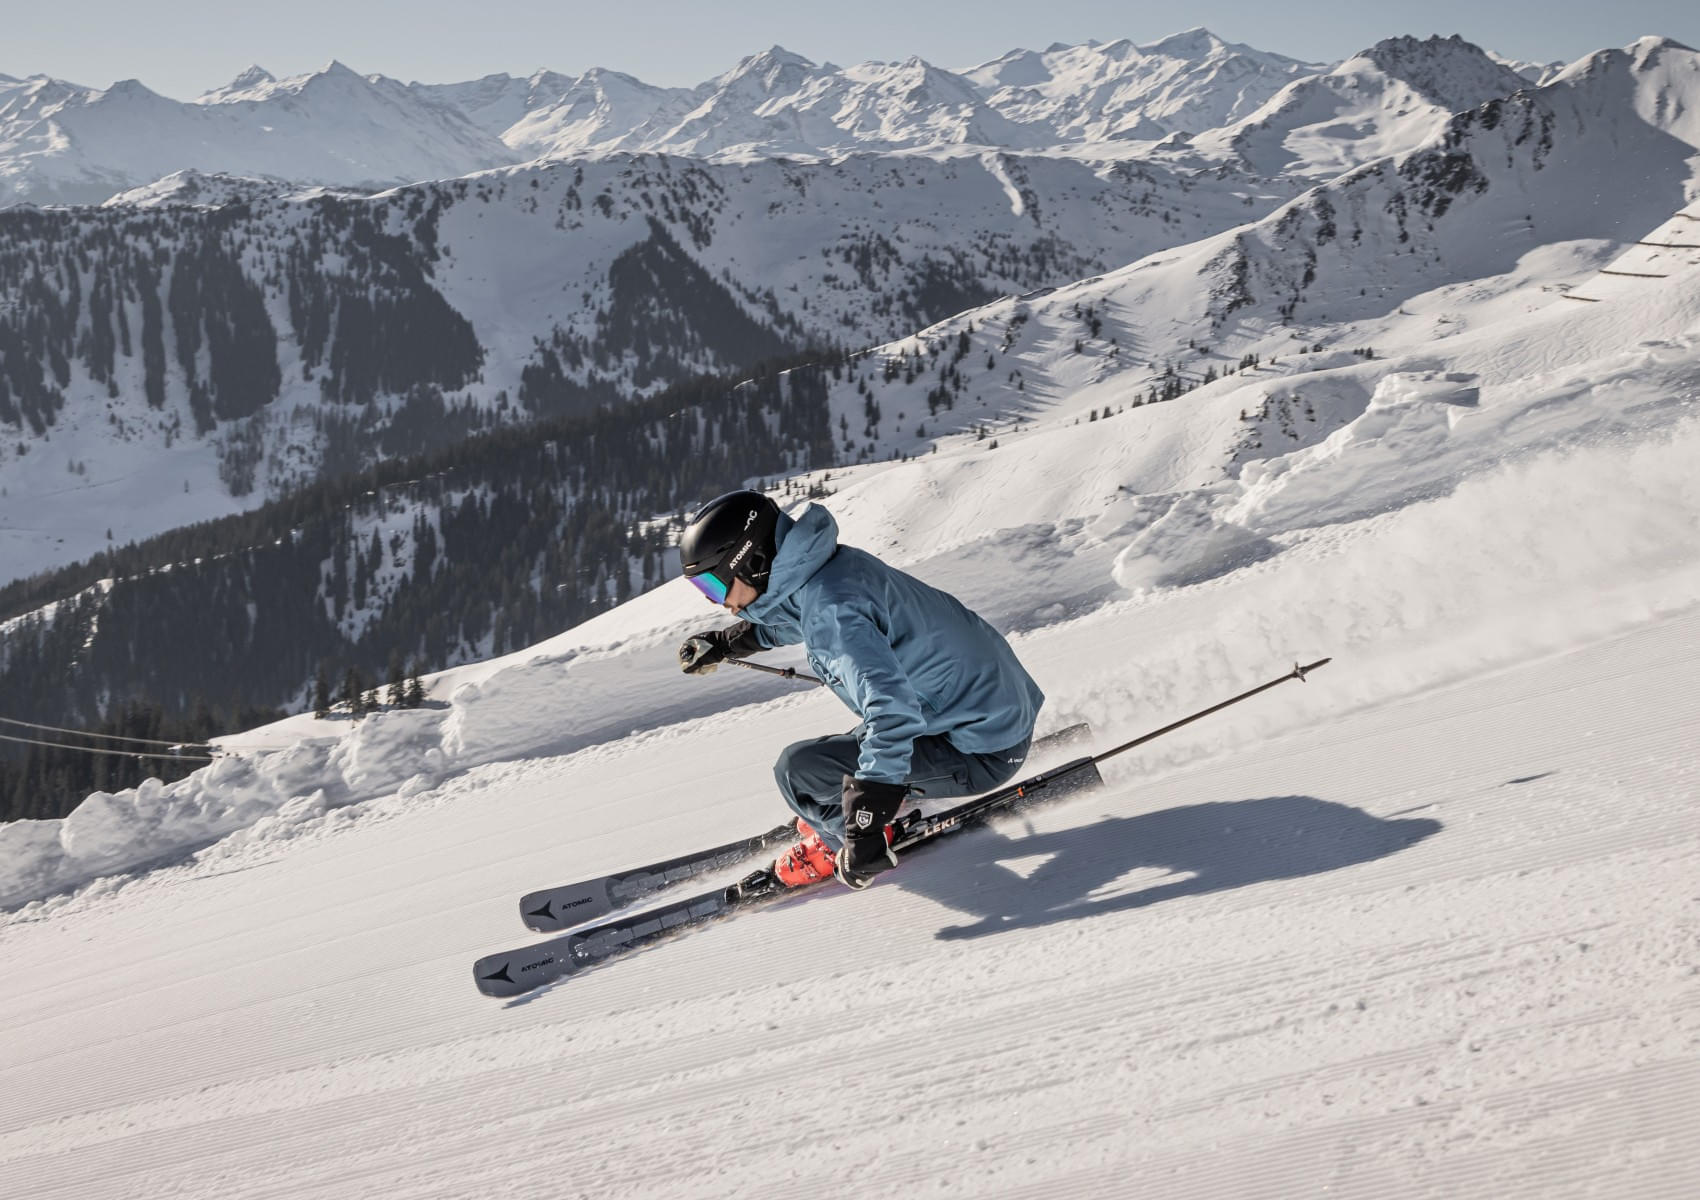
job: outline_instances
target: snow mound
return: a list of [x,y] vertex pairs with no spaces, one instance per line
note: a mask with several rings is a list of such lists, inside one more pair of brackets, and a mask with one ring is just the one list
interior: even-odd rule
[[[1444,452],[1462,416],[1480,402],[1479,379],[1471,374],[1434,372],[1392,372],[1378,383],[1365,412],[1317,445],[1283,456],[1247,464],[1240,477],[1246,494],[1234,510],[1236,518],[1265,522],[1322,524],[1364,515],[1367,507],[1391,507],[1431,492],[1438,482],[1413,466]],[[1404,488],[1388,488],[1389,480],[1405,480]]]
[[1134,507],[1142,512],[1130,521],[1130,525],[1141,525],[1141,515],[1151,518],[1116,558],[1112,573],[1117,584],[1130,591],[1183,586],[1203,581],[1267,558],[1278,550],[1273,542],[1217,514],[1210,495],[1196,493],[1173,497],[1142,497],[1135,500]]

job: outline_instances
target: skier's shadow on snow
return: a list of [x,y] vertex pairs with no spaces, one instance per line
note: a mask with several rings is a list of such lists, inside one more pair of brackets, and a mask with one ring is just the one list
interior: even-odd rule
[[[942,862],[896,876],[904,888],[980,919],[975,923],[941,928],[939,939],[961,940],[1140,908],[1168,900],[1331,871],[1392,855],[1438,832],[1443,824],[1433,819],[1386,820],[1352,807],[1307,796],[1279,796],[1187,806],[1131,817],[1105,819],[1053,833],[1012,836],[986,830],[950,840]],[[1003,862],[1050,856],[1030,872],[1018,873]],[[1145,870],[1105,895],[1093,895],[1138,869]]]

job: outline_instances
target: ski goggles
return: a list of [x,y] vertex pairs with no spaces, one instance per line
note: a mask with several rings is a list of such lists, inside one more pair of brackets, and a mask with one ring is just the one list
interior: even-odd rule
[[718,606],[724,606],[730,586],[711,571],[687,577],[690,583],[696,587],[710,602]]

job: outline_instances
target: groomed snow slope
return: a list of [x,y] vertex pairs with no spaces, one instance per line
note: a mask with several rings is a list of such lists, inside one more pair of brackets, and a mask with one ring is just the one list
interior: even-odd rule
[[[993,449],[963,439],[917,461],[865,467],[832,480],[846,539],[900,559],[994,617],[1048,692],[1043,729],[1087,718],[1107,746],[1326,654],[1329,667],[1112,762],[1103,792],[943,844],[856,896],[836,887],[702,930],[504,1006],[473,991],[473,958],[528,943],[514,903],[521,892],[769,828],[778,814],[767,765],[787,742],[848,724],[835,700],[741,671],[681,680],[670,657],[678,635],[714,620],[689,587],[673,583],[535,649],[438,679],[439,708],[371,717],[350,731],[300,717],[249,737],[292,749],[231,758],[179,784],[91,798],[68,819],[0,828],[0,896],[17,907],[0,925],[0,1197],[734,1196],[798,1193],[828,1179],[907,1196],[1673,1196],[1700,1193],[1700,767],[1700,263],[1580,280],[1584,304],[1488,291],[1458,337],[1377,341],[1387,357],[1311,355],[1302,375],[1256,373],[1096,422],[1077,422],[1082,388]],[[1251,417],[1302,387],[1325,421]]]
[[[688,936],[506,1007],[475,995],[467,968],[474,954],[520,941],[513,900],[521,886],[575,876],[771,819],[760,764],[779,744],[843,721],[826,697],[784,701],[558,760],[497,765],[461,776],[427,806],[233,864],[157,874],[109,900],[8,930],[0,998],[0,1195],[48,1197],[725,1196],[795,1191],[821,1179],[874,1178],[887,1194],[1258,1196],[1691,1196],[1700,1185],[1694,1102],[1700,1095],[1695,729],[1700,726],[1700,613],[1690,611],[1586,648],[1358,712],[1340,712],[1362,669],[1346,658],[1227,722],[1290,730],[1177,770],[1121,770],[1105,792],[944,847],[860,896],[836,888]],[[1049,681],[1116,660],[1137,674],[1150,629],[1132,618],[1046,634],[1023,647]]]

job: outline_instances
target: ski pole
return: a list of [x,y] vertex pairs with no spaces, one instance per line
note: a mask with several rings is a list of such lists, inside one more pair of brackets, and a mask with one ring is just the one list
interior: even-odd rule
[[797,680],[816,685],[822,685],[822,680],[807,674],[799,672],[793,668],[778,668],[735,658],[726,658],[725,662],[752,670],[785,678]]
[[[1309,673],[1331,662],[1330,656],[1302,666],[1296,664],[1291,672],[1125,743],[1094,755],[1088,761],[1096,763],[1129,750],[1281,684],[1295,679],[1304,683]],[[736,658],[727,658],[725,662],[760,672],[822,686],[824,681],[791,668],[777,668]]]
[[1089,761],[1096,763],[1136,747],[1227,707],[1291,680],[1305,681],[1309,673],[1331,662],[1331,658],[1325,658],[1304,666],[1295,665],[1291,672],[1142,736],[1093,756]]

